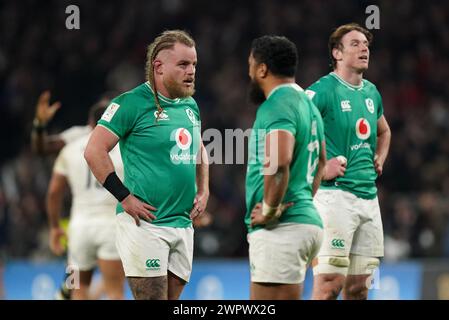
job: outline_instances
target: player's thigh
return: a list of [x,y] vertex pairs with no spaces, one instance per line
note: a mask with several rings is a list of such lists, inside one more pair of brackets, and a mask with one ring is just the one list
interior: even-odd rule
[[[349,265],[349,256],[354,234],[360,223],[360,219],[358,214],[354,207],[357,197],[347,192],[339,190],[323,190],[321,188],[314,198],[314,203],[323,221],[323,241],[317,258],[314,262],[314,275],[324,274],[331,275],[333,274],[335,278],[339,275],[346,276]],[[325,278],[321,279],[327,282],[328,275]]]
[[185,283],[189,281],[192,270],[194,239],[194,231],[193,227],[183,228],[162,227],[160,232],[164,232],[164,236],[170,244],[170,251],[168,259],[168,271],[169,271]]
[[125,277],[121,260],[108,260],[98,259],[98,264],[103,280],[104,285],[108,295],[114,292],[114,296],[118,292],[123,292],[124,288]]
[[350,193],[339,190],[324,190],[320,189],[315,196],[314,203],[323,221],[323,242],[318,256],[349,256],[351,246],[354,233],[358,227],[360,220],[357,212],[354,208],[356,197]]
[[303,284],[281,284],[259,283],[251,282],[250,289],[250,300],[294,300],[301,299],[302,295],[303,288]]
[[77,269],[81,271],[88,271],[94,269],[96,266],[96,247],[94,233],[88,225],[75,224],[69,226],[68,249],[68,261],[69,265],[71,265],[73,269]]
[[116,224],[109,221],[105,221],[105,222],[95,228],[95,241],[97,250],[96,253],[98,259],[107,260],[120,260],[120,256],[116,244]]
[[280,224],[272,229],[261,229],[253,232],[248,236],[249,246],[249,255],[251,275],[251,282],[255,283],[296,284],[301,284],[304,280],[307,266],[311,259],[311,254],[316,251],[321,239],[322,230],[317,226],[292,223],[288,224]]
[[159,277],[167,275],[168,265],[168,257],[170,250],[169,244],[160,232],[160,228],[142,220],[140,226],[136,225],[134,219],[126,213],[117,214],[116,237],[116,244],[123,266],[126,277]]
[[358,207],[362,217],[360,225],[354,234],[351,250],[351,254],[369,257],[382,257],[384,254],[384,237],[380,209],[378,199],[376,198],[371,200],[359,199]]
[[178,300],[187,282],[176,275],[169,271],[167,275],[168,287],[168,299],[171,300]]
[[157,277],[127,277],[129,285],[135,299],[138,300],[168,300],[168,289],[167,276],[159,276]]
[[96,234],[97,251],[98,265],[105,281],[107,285],[111,284],[122,285],[124,281],[124,275],[123,266],[116,245],[115,224],[105,222],[97,231]]
[[365,275],[370,276],[374,274],[378,270],[380,263],[380,259],[377,257],[357,255],[350,254],[350,264],[348,272],[348,275]]

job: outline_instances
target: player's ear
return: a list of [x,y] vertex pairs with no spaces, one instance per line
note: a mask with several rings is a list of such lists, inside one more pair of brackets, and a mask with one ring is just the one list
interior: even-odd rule
[[162,65],[163,65],[161,61],[162,60],[157,59],[153,61],[154,70],[155,74],[159,74],[159,75],[163,74]]
[[265,78],[268,74],[268,69],[266,64],[264,63],[260,63],[257,68],[257,72],[260,78]]
[[339,46],[337,47],[332,49],[332,54],[335,60],[340,61],[342,60],[342,50],[341,46]]

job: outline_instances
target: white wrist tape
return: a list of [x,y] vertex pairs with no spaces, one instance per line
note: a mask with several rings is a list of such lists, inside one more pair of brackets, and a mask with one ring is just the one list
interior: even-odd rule
[[264,201],[263,200],[262,211],[262,215],[266,217],[272,217],[280,215],[280,205],[273,207],[269,205]]

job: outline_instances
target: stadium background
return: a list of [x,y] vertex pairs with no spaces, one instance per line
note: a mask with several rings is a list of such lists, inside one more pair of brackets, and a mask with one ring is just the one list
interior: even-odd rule
[[[251,128],[256,108],[247,102],[247,59],[251,39],[262,34],[278,34],[287,36],[297,44],[300,54],[297,82],[305,88],[328,71],[327,40],[331,30],[340,24],[354,21],[364,25],[367,15],[364,8],[374,3],[380,8],[380,30],[372,30],[375,38],[371,50],[370,68],[365,77],[377,85],[382,95],[386,115],[392,130],[392,142],[384,173],[378,181],[379,195],[385,232],[385,265],[380,271],[380,289],[371,293],[372,298],[449,298],[449,202],[449,106],[449,2],[435,1],[307,1],[193,1],[171,0],[114,2],[110,1],[13,1],[0,1],[0,249],[6,298],[15,299],[48,298],[53,281],[56,286],[64,271],[63,261],[55,258],[48,249],[48,233],[44,199],[54,158],[33,156],[30,149],[30,133],[36,99],[43,90],[51,89],[52,99],[62,101],[62,107],[49,127],[49,133],[85,123],[88,108],[105,92],[123,92],[143,81],[146,47],[162,30],[176,28],[188,30],[196,40],[199,60],[195,96],[202,113],[203,128],[216,128],[223,132],[227,128]],[[246,231],[243,223],[245,165],[211,165],[211,195],[208,208],[214,218],[211,226],[196,230],[195,261],[192,284],[186,288],[183,298],[247,298],[248,278]],[[82,21],[79,30],[67,30],[65,8],[71,4],[79,5]],[[230,279],[235,279],[235,286],[228,295]]]

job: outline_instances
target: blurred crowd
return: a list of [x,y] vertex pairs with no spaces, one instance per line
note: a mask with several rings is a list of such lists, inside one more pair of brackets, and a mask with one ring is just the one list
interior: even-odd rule
[[[250,128],[257,108],[249,103],[247,97],[248,72],[247,61],[251,39],[264,34],[285,35],[297,44],[301,57],[296,81],[305,88],[330,71],[327,47],[328,36],[337,25],[350,22],[364,24],[367,16],[364,9],[374,2],[334,0],[277,1],[261,0],[240,1],[130,0],[125,2],[80,0],[64,1],[11,0],[0,2],[0,136],[2,149],[0,159],[0,252],[14,258],[48,259],[52,257],[48,248],[45,196],[54,157],[40,157],[32,153],[30,147],[30,134],[36,100],[43,89],[51,90],[53,100],[62,101],[62,107],[48,129],[50,133],[87,122],[87,109],[105,92],[123,92],[143,82],[146,48],[153,38],[165,29],[181,28],[190,32],[197,42],[198,62],[195,98],[200,106],[203,128],[216,128],[222,132],[228,128]],[[384,1],[376,2],[380,10],[380,30],[372,30],[374,35],[369,70],[365,77],[375,83],[382,94],[386,117],[392,129],[392,141],[389,157],[378,183],[386,241],[386,259],[394,260],[416,257],[449,257],[449,125],[449,2]],[[208,210],[213,216],[213,223],[208,227],[196,230],[195,255],[203,257],[247,257],[246,230],[243,221],[245,210],[244,193],[245,165],[211,165],[211,195]],[[69,30],[65,28],[66,6],[76,4],[80,9],[80,30]]]

